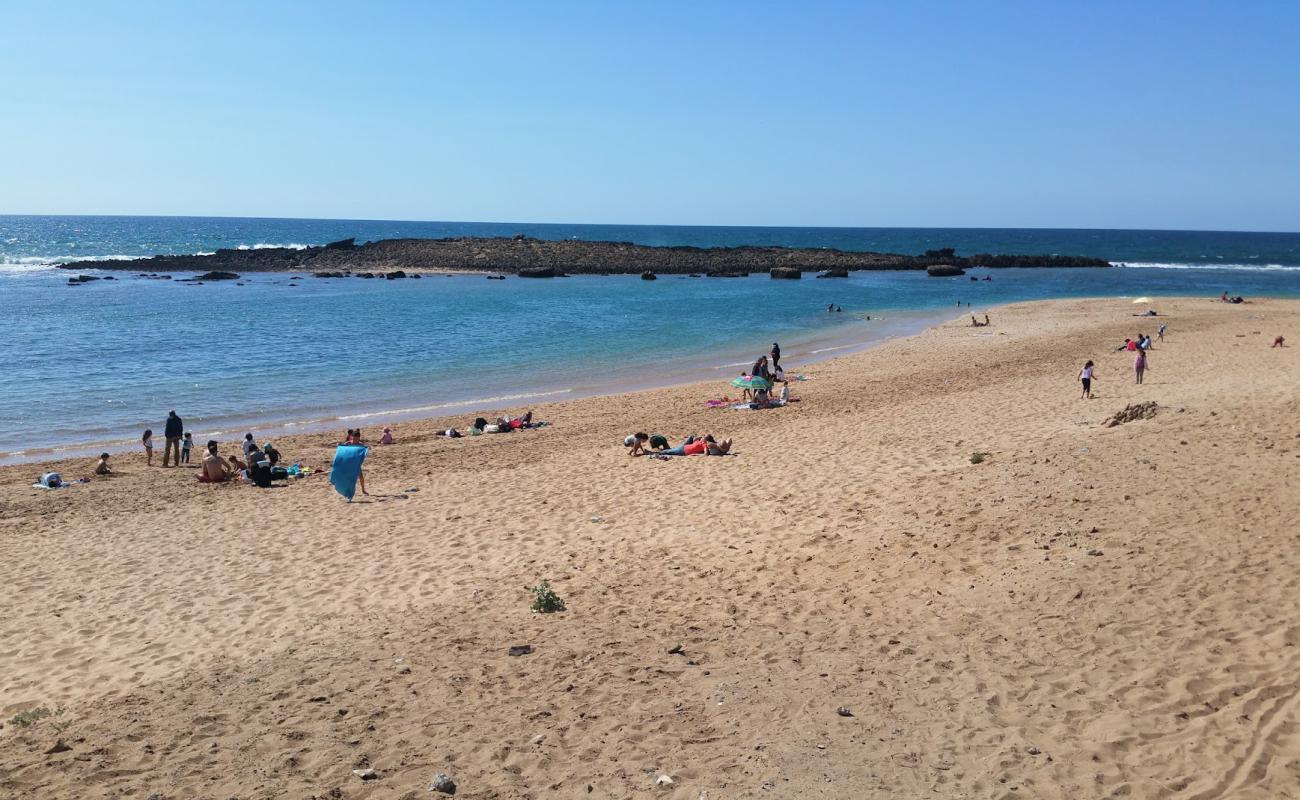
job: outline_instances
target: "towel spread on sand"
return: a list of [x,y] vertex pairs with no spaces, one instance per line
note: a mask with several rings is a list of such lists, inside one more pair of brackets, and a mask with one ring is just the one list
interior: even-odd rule
[[330,471],[330,482],[340,494],[350,501],[354,498],[357,483],[368,448],[363,445],[353,445],[341,444],[337,447]]

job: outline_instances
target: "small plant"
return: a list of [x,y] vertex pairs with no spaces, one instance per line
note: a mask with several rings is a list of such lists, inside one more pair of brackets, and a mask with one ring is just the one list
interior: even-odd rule
[[540,583],[528,590],[534,594],[534,599],[530,607],[534,613],[552,613],[565,610],[565,603],[552,589],[548,581],[544,580]]
[[992,453],[986,452],[973,452],[970,457],[970,463],[975,464],[983,463],[987,458],[991,457]]
[[25,728],[43,719],[54,716],[59,716],[64,713],[64,709],[60,707],[52,711],[47,707],[42,706],[18,713],[9,719],[8,724],[14,727]]

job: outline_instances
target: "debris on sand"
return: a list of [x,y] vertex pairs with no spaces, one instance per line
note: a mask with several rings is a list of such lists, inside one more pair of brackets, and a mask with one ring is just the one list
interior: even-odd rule
[[1127,405],[1124,409],[1108,418],[1102,423],[1103,427],[1111,428],[1124,423],[1140,420],[1153,418],[1157,414],[1158,404],[1154,401]]

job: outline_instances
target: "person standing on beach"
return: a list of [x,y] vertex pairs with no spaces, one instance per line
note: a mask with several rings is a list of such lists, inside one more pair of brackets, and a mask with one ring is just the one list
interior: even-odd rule
[[1081,399],[1092,399],[1091,385],[1094,375],[1094,361],[1088,360],[1083,367],[1079,375],[1079,379],[1082,385],[1082,394]]
[[1147,354],[1145,350],[1138,348],[1134,364],[1136,383],[1140,385],[1143,384],[1144,374],[1148,367],[1147,362]]
[[152,440],[153,434],[151,429],[146,429],[143,434],[142,439],[142,444],[146,453],[147,466],[152,466],[152,455],[153,447]]
[[252,451],[256,450],[257,446],[253,434],[251,433],[246,433],[242,447],[243,452],[246,460]]
[[774,342],[770,351],[771,365],[773,370],[779,369],[779,363],[781,355],[781,351],[778,343]]
[[1163,323],[1159,326],[1157,335],[1159,340],[1163,343],[1164,339],[1164,335],[1167,328],[1167,324]]
[[165,445],[163,466],[167,468],[170,457],[174,462],[174,466],[180,467],[181,461],[180,444],[183,433],[183,421],[173,409],[169,414],[164,428]]

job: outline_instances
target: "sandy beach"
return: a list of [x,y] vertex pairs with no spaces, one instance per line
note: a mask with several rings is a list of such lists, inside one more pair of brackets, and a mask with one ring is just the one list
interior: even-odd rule
[[[369,496],[346,504],[320,474],[274,490],[196,484],[192,469],[145,468],[142,452],[114,457],[115,477],[51,492],[30,488],[41,465],[0,467],[0,796],[22,798],[425,798],[436,773],[453,776],[460,797],[871,798],[1300,797],[1300,301],[1262,300],[1242,305],[1157,298],[1158,320],[1127,299],[1033,302],[993,309],[991,327],[970,328],[968,316],[868,351],[809,366],[789,408],[755,412],[706,408],[722,381],[537,406],[543,429],[448,441],[434,433],[476,415],[402,423],[365,464]],[[633,431],[734,439],[731,458],[630,459],[620,440]],[[276,440],[286,459],[324,467],[342,431]],[[1168,323],[1140,387],[1121,341]],[[548,579],[569,610],[534,615],[528,587]],[[1127,404],[1157,402],[1154,417],[1105,427]],[[1082,400],[1076,376],[1085,359],[1097,362],[1095,399]],[[73,479],[93,470],[87,459],[48,466]],[[41,707],[52,713],[27,725],[10,718]]]

